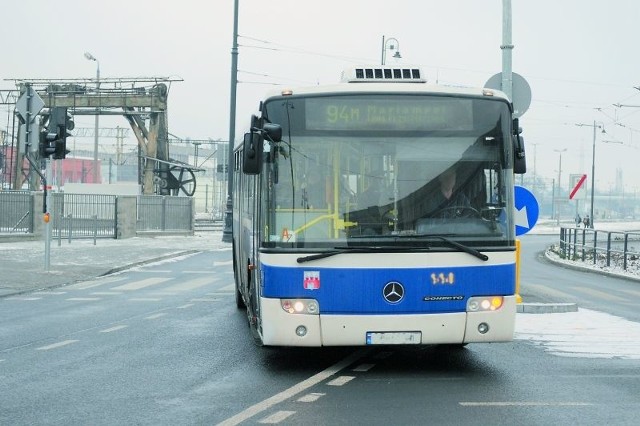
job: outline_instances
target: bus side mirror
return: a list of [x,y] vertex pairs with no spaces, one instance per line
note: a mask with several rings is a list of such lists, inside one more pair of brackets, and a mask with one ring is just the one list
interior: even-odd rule
[[246,174],[259,174],[262,169],[263,143],[264,141],[262,136],[258,133],[251,132],[246,134],[245,132],[243,144],[243,172]]
[[280,142],[282,139],[282,128],[279,124],[269,123],[264,123],[263,130],[265,134],[266,139],[271,142]]
[[525,153],[524,140],[519,134],[512,137],[513,142],[514,162],[513,166],[514,174],[526,174],[526,160]]

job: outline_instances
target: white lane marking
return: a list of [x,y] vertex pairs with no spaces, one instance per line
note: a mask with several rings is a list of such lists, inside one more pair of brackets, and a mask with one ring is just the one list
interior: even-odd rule
[[226,286],[219,289],[218,291],[223,292],[229,292],[233,293],[235,290],[235,284],[231,284],[231,285]]
[[169,278],[165,278],[153,277],[154,278],[149,278],[133,282],[112,288],[112,290],[117,290],[128,291],[137,290],[155,285],[160,284],[169,280]]
[[62,295],[67,293],[68,292],[60,291],[37,291],[39,292],[34,292],[31,294],[38,295]]
[[44,346],[37,348],[36,349],[36,350],[40,350],[42,351],[54,349],[78,342],[80,340],[67,340],[59,342],[53,344]]
[[459,405],[463,406],[472,407],[490,407],[519,406],[563,406],[570,407],[591,406],[595,404],[583,402],[539,402],[517,401],[504,401],[502,402],[459,402]]
[[596,311],[579,308],[577,312],[542,314],[531,314],[519,313],[516,318],[515,339],[525,340],[544,347],[546,351],[557,356],[585,358],[599,358],[640,359],[640,323],[629,321],[623,318]]
[[317,401],[321,397],[327,395],[324,393],[310,393],[300,397],[297,401],[299,402],[303,402],[308,403]]
[[227,426],[236,425],[268,409],[281,402],[287,400],[334,375],[359,359],[367,355],[371,349],[361,349],[333,365],[309,378],[287,389],[248,408],[242,412],[225,420],[218,424],[218,426]]
[[64,300],[71,301],[97,301],[101,300],[101,298],[95,297],[75,297],[71,298],[68,298]]
[[105,296],[120,295],[123,293],[121,292],[111,292],[105,291],[107,292],[93,292],[90,294],[94,295]]
[[192,271],[183,271],[184,274],[204,274],[211,275],[212,273],[212,271],[202,270],[196,270]]
[[96,287],[101,285],[112,284],[116,282],[121,281],[125,279],[124,277],[116,277],[112,278],[106,278],[97,280],[93,280],[77,284],[71,285],[65,288],[76,290],[83,290]]
[[618,302],[623,302],[628,299],[621,297],[613,295],[613,294],[594,289],[591,289],[583,287],[573,286],[575,287],[570,287],[577,292],[581,292],[599,298],[606,300]]
[[214,267],[219,266],[225,266],[232,265],[233,260],[228,260],[230,261],[214,261],[213,265]]
[[194,303],[187,303],[189,304],[182,305],[177,307],[176,309],[185,309],[191,307],[195,305]]
[[12,300],[27,301],[31,301],[40,300],[43,298],[39,297],[21,297],[17,296],[19,297],[12,297],[5,299],[8,300]]
[[360,365],[352,370],[352,371],[359,372],[365,372],[369,370],[375,366],[375,364],[362,364]]
[[141,266],[134,268],[130,270],[137,273],[162,273],[166,274],[174,272],[170,270],[146,269],[150,266],[146,265],[145,266]]
[[136,302],[157,302],[163,300],[160,298],[130,298],[129,301]]
[[[629,294],[633,296],[640,297],[640,291],[630,290],[626,290],[622,289],[617,291],[623,292]],[[634,303],[638,303],[636,302],[634,301]]]
[[164,316],[168,314],[164,313],[158,313],[156,314],[155,314],[145,317],[145,319],[151,320],[159,318]]
[[129,327],[126,325],[119,325],[106,329],[98,331],[101,333],[108,333],[120,330]]
[[213,283],[216,280],[209,277],[203,277],[199,278],[185,281],[167,288],[165,290],[169,292],[181,292],[193,290]]
[[275,413],[258,421],[258,423],[263,424],[275,424],[279,423],[284,420],[288,417],[296,413],[293,411],[279,411]]
[[0,362],[4,362],[7,360],[3,359],[0,359]]
[[327,385],[334,386],[342,386],[356,378],[353,376],[340,376],[335,379],[327,383]]

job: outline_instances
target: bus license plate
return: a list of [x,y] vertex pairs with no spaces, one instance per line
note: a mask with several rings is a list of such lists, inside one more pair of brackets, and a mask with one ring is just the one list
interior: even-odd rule
[[421,344],[421,332],[366,332],[366,345],[392,345],[415,344]]

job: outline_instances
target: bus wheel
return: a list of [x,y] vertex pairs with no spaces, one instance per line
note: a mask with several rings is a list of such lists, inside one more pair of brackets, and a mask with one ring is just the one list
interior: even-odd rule
[[242,297],[240,290],[240,280],[235,259],[235,239],[233,242],[233,249],[232,253],[234,253],[233,268],[234,275],[235,293],[235,302],[238,309],[246,309],[246,306]]
[[262,339],[259,330],[259,303],[258,296],[255,284],[253,280],[249,280],[249,299],[248,301],[249,307],[247,310],[249,314],[249,323],[254,342],[258,346],[263,346]]
[[235,299],[236,305],[238,309],[246,309],[246,306],[242,297],[242,295],[239,289],[239,286],[237,280],[235,283]]
[[236,282],[235,289],[235,299],[236,305],[238,309],[246,309],[246,306],[242,298],[242,296],[239,290],[238,285]]

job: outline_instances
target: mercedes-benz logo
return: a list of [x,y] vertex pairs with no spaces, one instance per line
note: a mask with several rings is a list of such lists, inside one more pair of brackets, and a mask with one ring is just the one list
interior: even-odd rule
[[386,284],[383,289],[383,296],[386,301],[392,304],[397,304],[403,299],[404,295],[404,287],[398,282],[393,281]]

